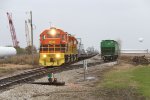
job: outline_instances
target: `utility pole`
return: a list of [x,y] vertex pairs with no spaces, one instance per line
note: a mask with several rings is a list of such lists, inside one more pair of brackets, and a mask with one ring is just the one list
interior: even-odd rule
[[83,60],[84,73],[84,80],[86,80],[86,76],[87,66],[87,60]]
[[32,11],[30,11],[30,19],[31,31],[31,38],[32,50],[32,64],[34,64],[34,53],[33,50],[34,52],[33,41],[33,30],[32,17]]

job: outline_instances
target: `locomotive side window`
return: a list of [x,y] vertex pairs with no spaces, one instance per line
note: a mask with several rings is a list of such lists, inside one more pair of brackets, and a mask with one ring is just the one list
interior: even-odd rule
[[70,40],[71,46],[73,44],[73,40]]
[[77,43],[76,39],[74,42],[75,46]]
[[45,40],[46,36],[44,34],[42,37],[42,40]]
[[62,35],[62,40],[65,40],[65,35]]

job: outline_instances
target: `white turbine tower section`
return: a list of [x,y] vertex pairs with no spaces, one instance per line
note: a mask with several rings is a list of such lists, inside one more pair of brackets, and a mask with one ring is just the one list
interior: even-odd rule
[[16,53],[17,53],[15,48],[13,47],[1,47],[0,45],[0,57],[4,57],[16,55]]
[[144,40],[145,39],[141,37],[137,40],[139,40],[139,42],[143,42]]

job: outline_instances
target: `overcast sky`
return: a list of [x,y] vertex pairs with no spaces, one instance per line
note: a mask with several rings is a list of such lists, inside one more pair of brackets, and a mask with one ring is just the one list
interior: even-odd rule
[[[116,40],[120,39],[122,42],[122,49],[150,49],[150,0],[0,0],[0,45],[3,46],[8,45],[12,45],[11,34],[10,35],[8,20],[6,14],[7,11],[12,13],[14,25],[16,30],[17,37],[20,42],[21,47],[26,47],[25,29],[24,20],[29,18],[29,14],[24,12],[33,11],[33,23],[36,27],[34,30],[34,45],[39,46],[39,36],[42,31],[50,26],[50,22],[53,24],[51,25],[62,29],[65,31],[78,37],[82,38],[83,43],[85,48],[90,47],[88,46],[93,46],[97,49],[99,49],[100,41],[106,39],[116,39]],[[144,40],[141,44],[138,40],[141,36]]]

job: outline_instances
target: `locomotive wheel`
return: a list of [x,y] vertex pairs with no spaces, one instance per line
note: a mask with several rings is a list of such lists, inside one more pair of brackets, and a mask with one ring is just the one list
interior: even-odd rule
[[105,61],[105,57],[101,58]]
[[70,61],[73,62],[73,55],[70,55]]
[[68,55],[65,55],[65,63],[68,63]]
[[79,60],[78,59],[76,54],[75,57],[75,61]]
[[75,55],[73,55],[73,61],[75,61]]

